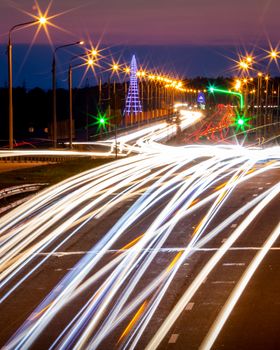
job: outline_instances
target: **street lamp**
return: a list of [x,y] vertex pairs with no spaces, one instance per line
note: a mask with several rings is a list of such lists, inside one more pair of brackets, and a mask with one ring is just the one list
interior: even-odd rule
[[148,77],[149,81],[151,82],[149,91],[150,93],[150,98],[148,99],[150,104],[151,114],[151,119],[153,119],[154,115],[154,111],[156,106],[155,103],[156,98],[154,98],[154,93],[153,88],[155,84],[156,76],[154,74],[150,74]]
[[277,56],[277,52],[273,50],[273,52],[272,50],[270,54],[271,58],[275,59]]
[[253,61],[253,60],[252,56],[246,56],[246,59],[247,63],[251,64]]
[[13,31],[22,27],[30,26],[31,25],[37,23],[44,25],[46,24],[47,20],[45,17],[40,17],[39,19],[18,24],[14,25],[9,31],[8,36],[8,45],[7,49],[8,57],[8,85],[9,107],[9,148],[13,150],[13,90],[13,81],[12,54],[12,44],[11,35]]
[[241,87],[241,83],[240,79],[236,79],[234,87],[236,91],[239,91]]
[[138,126],[141,121],[141,124],[144,120],[144,80],[146,76],[146,72],[145,70],[141,70],[140,73],[140,87],[141,97],[142,111],[140,115],[140,118],[138,118]]
[[262,120],[262,79],[263,75],[262,72],[258,72],[257,77],[257,109],[256,122],[257,132],[260,137],[260,129],[257,127],[260,127],[262,123],[261,118]]
[[242,93],[236,92],[235,92],[228,90],[216,88],[212,86],[210,86],[208,90],[209,90],[210,93],[215,93],[215,92],[219,93],[224,94],[235,96],[237,96],[239,98],[240,104],[240,111],[242,112],[244,108],[244,98]]
[[[73,67],[71,64],[71,61],[76,58],[86,56],[84,55],[80,56],[75,56],[70,62],[68,72],[68,78],[69,98],[69,145],[70,149],[72,149],[73,137],[72,130],[73,132],[73,89],[72,78],[73,68],[80,67],[81,67],[81,64],[78,64]],[[89,66],[93,66],[94,64],[94,60],[90,58],[86,61],[86,64]]]
[[[114,119],[115,117],[115,157],[117,160],[118,156],[117,141],[117,123],[116,106],[116,82],[114,78],[113,85],[113,108],[115,116]],[[116,73],[117,75],[120,68],[119,64],[115,63],[112,66],[112,74]]]
[[244,70],[247,70],[249,68],[249,64],[246,62],[245,61],[241,61],[240,63],[239,61],[239,67]]
[[54,51],[53,52],[52,71],[52,80],[53,100],[53,145],[55,149],[57,146],[57,123],[56,104],[56,55],[57,51],[63,48],[70,47],[70,46],[83,45],[85,41],[78,41],[72,43],[66,44],[56,47]]
[[265,135],[267,131],[267,129],[266,124],[267,126],[268,112],[268,91],[269,85],[268,87],[269,81],[269,77],[267,74],[265,77],[266,86],[265,84],[266,88],[265,93],[265,111],[263,119],[264,119],[263,132]]

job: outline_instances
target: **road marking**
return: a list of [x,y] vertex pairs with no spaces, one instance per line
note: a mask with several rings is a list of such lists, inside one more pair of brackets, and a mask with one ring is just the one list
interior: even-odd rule
[[221,242],[222,244],[226,242],[225,241],[228,239],[224,238]]
[[[60,257],[72,255],[98,254],[98,251],[71,251],[69,252],[46,252],[36,254],[39,256],[44,256],[48,255]],[[157,250],[157,252],[162,253],[172,253],[177,252],[184,251],[187,249],[184,247],[174,247],[172,248],[163,248],[159,250]],[[252,247],[246,246],[242,247],[233,247],[229,248],[230,251],[259,250],[261,249],[261,247],[251,246]],[[209,252],[216,251],[220,249],[220,247],[211,247],[207,248],[193,248],[189,250],[191,251],[204,252]],[[113,253],[120,252],[120,250],[116,249],[112,249],[106,251],[107,254],[111,254]],[[152,253],[155,250],[151,249],[141,249],[138,251],[143,252],[143,251]],[[279,251],[280,247],[271,247],[270,250],[273,251]],[[124,249],[126,250],[122,250],[122,252],[129,250],[130,249]],[[225,238],[222,242],[226,242]]]
[[223,266],[243,266],[246,264],[244,263],[223,263]]
[[234,284],[237,282],[233,281],[212,281],[212,284]]
[[172,334],[168,342],[169,344],[173,344],[176,343],[177,340],[179,336],[179,334]]
[[253,194],[253,197],[257,197],[259,195],[257,194]]
[[261,190],[264,188],[262,187],[257,188],[260,190]]
[[237,226],[237,224],[235,223],[230,226],[232,228],[236,228]]
[[185,310],[188,311],[192,310],[193,306],[194,306],[194,302],[189,302],[186,307]]

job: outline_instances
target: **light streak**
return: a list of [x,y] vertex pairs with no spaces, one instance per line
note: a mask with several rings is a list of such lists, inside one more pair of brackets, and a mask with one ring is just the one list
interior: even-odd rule
[[268,203],[276,197],[280,192],[280,185],[274,187],[270,194],[259,203],[243,221],[237,228],[208,262],[201,271],[177,303],[147,346],[145,350],[153,349],[157,348],[170,328],[186,306],[205,279],[224,255],[227,251],[249,225],[255,218],[265,207]]
[[[173,282],[174,277],[186,259],[204,249],[205,245],[243,215],[241,224],[232,232],[226,242],[218,249],[201,270],[148,345],[147,349],[154,349],[161,341],[203,281],[254,219],[280,191],[277,185],[261,192],[257,198],[248,199],[247,203],[228,214],[226,219],[209,232],[208,226],[219,212],[223,212],[226,204],[238,187],[260,175],[280,167],[279,147],[263,149],[234,146],[197,146],[171,147],[157,142],[175,134],[176,127],[162,122],[119,136],[124,158],[85,172],[44,190],[1,218],[0,229],[0,288],[5,288],[5,294],[1,296],[2,300],[12,297],[12,293],[54,254],[64,250],[65,245],[84,228],[92,228],[93,220],[109,220],[110,212],[120,205],[127,205],[127,200],[133,200],[128,209],[119,216],[109,229],[72,268],[38,305],[4,347],[8,349],[29,349],[55,317],[59,316],[66,306],[88,293],[80,308],[75,309],[73,316],[54,341],[51,347],[68,348],[97,348],[125,319],[128,326],[118,337],[124,348],[135,347]],[[156,276],[152,277],[142,288],[140,282],[148,276],[159,253],[165,251],[165,243],[171,239],[176,225],[184,218],[201,211],[205,210],[203,217],[197,216],[195,234],[186,230],[186,239],[175,256],[171,255]],[[204,118],[200,113],[181,111],[180,123],[183,129]],[[13,153],[2,151],[0,156],[41,154],[49,155],[60,154],[52,151],[14,151]],[[96,152],[62,152],[61,155],[91,155]],[[101,145],[110,148],[115,140],[108,140]],[[149,225],[140,231],[141,221]],[[139,153],[131,157],[124,156],[131,152]],[[110,156],[110,150],[101,154]],[[97,264],[103,266],[97,271]]]
[[139,309],[134,316],[122,334],[118,341],[119,344],[122,340],[129,332],[133,327],[135,323],[139,318],[143,312],[146,306],[147,302],[145,301],[140,307]]
[[256,255],[238,282],[213,324],[209,330],[201,345],[199,349],[204,350],[211,349],[211,348],[228,318],[234,307],[238,301],[241,295],[245,289],[253,275],[272,246],[279,237],[280,233],[280,222],[270,235],[259,252]]

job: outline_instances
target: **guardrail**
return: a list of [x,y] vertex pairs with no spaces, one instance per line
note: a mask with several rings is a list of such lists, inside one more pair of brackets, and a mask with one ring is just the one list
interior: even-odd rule
[[0,162],[5,162],[3,163],[10,162],[27,162],[32,163],[32,162],[36,163],[40,162],[45,163],[60,163],[68,160],[75,160],[79,158],[79,156],[64,156],[48,155],[44,156],[40,155],[14,155],[16,156],[10,155],[2,155],[4,156],[0,156]]
[[11,196],[16,195],[23,193],[35,191],[39,190],[42,186],[50,185],[47,183],[36,183],[34,184],[27,184],[14,186],[2,189],[1,191],[0,189],[0,199],[6,198]]

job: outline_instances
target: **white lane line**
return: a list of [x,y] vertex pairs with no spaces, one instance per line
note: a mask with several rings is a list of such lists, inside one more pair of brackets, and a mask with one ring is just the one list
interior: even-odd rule
[[194,302],[189,302],[186,307],[185,310],[187,311],[191,311],[194,305]]
[[[98,254],[98,251],[72,251],[70,252],[55,252],[51,254],[47,252],[45,252],[37,254],[39,256],[44,256],[49,255],[49,254],[53,256],[60,257],[72,255]],[[228,249],[231,251],[244,251],[249,250],[247,251],[254,250],[252,251],[263,249],[260,247],[252,247],[247,246],[243,247],[232,247]],[[172,253],[186,250],[186,248],[182,247],[183,248],[176,247],[174,248],[163,248],[158,251],[160,253]],[[190,249],[191,251],[204,252],[209,252],[216,251],[220,249],[219,247],[211,247],[209,248],[196,248]],[[121,251],[116,249],[112,249],[106,251],[107,254],[119,252]],[[280,247],[271,247],[270,250],[273,251],[273,250],[278,251],[280,250]],[[139,251],[153,252],[153,249],[142,249]],[[225,238],[222,242],[224,243],[226,240]],[[129,249],[124,249],[126,250],[122,250],[122,251],[126,251]],[[186,263],[187,266],[190,263]]]
[[172,334],[168,342],[170,344],[175,344],[179,336],[179,334]]
[[257,194],[253,194],[253,197],[257,197],[259,195]]
[[222,244],[226,242],[225,241],[228,239],[224,238],[221,242]]
[[212,281],[212,284],[234,284],[237,282],[233,281]]
[[257,188],[260,190],[261,190],[264,188],[262,187]]
[[254,257],[236,285],[233,290],[214,322],[211,326],[206,336],[200,345],[199,350],[210,350],[223,327],[235,306],[254,274],[274,243],[279,238],[280,234],[280,222],[267,239],[261,249]]
[[232,228],[236,228],[237,226],[237,224],[235,223],[230,226]]
[[246,264],[244,263],[223,263],[223,266],[243,266]]

